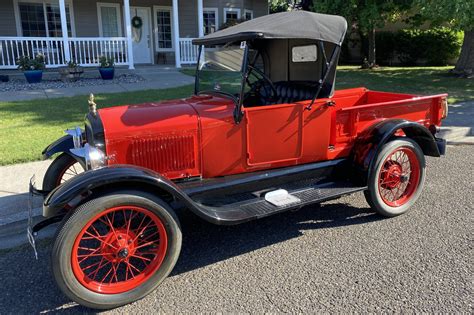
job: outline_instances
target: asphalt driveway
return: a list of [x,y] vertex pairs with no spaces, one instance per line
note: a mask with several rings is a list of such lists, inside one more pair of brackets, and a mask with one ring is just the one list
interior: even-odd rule
[[[414,208],[408,214],[392,219],[385,219],[375,214],[368,207],[362,194],[345,197],[322,205],[307,207],[295,213],[288,213],[234,227],[214,227],[187,214],[182,221],[184,235],[183,250],[175,270],[159,289],[141,301],[112,311],[110,313],[149,313],[244,312],[252,313],[275,312],[307,313],[324,312],[432,312],[473,313],[473,270],[474,146],[449,146],[448,156],[440,159],[428,158],[428,175],[424,193]],[[1,277],[0,314],[15,313],[34,313],[56,311],[85,312],[90,311],[69,302],[54,285],[49,268],[49,246],[43,245],[40,251],[40,260],[36,262],[31,251],[25,247],[0,253],[0,273]]]

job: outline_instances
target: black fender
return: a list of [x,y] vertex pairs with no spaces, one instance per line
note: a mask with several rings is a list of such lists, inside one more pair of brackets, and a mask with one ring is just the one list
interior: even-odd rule
[[69,135],[65,135],[52,143],[45,148],[42,153],[44,159],[47,159],[54,155],[54,154],[62,152],[69,152],[69,150],[74,148],[74,146],[73,137]]
[[50,218],[63,215],[69,210],[76,207],[96,192],[105,189],[139,189],[144,189],[159,196],[165,194],[179,201],[188,209],[207,221],[214,223],[221,223],[218,216],[211,209],[207,210],[199,206],[186,194],[176,185],[172,181],[149,169],[130,165],[113,165],[85,172],[74,177],[56,188],[45,198],[43,206],[43,217]]
[[71,153],[70,149],[74,149],[74,144],[73,137],[70,135],[66,135],[58,139],[45,148],[42,153],[43,157],[45,160],[57,153],[65,153],[69,155],[78,161],[84,168],[85,166],[85,160],[81,157],[77,156],[72,153]]
[[419,145],[425,155],[429,156],[438,157],[444,154],[446,142],[442,139],[436,139],[429,129],[418,123],[402,119],[388,119],[376,123],[365,130],[359,135],[352,152],[352,158],[356,172],[356,180],[364,184],[369,177],[375,158],[383,145],[392,139],[397,130],[401,130],[405,133],[406,137],[411,139]]

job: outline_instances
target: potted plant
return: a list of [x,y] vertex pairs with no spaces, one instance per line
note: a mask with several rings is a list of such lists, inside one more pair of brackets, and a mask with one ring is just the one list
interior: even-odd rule
[[99,59],[99,65],[100,63],[99,71],[103,80],[112,80],[114,77],[114,59],[113,57],[101,56]]
[[24,72],[25,77],[28,83],[37,83],[41,82],[44,68],[45,68],[45,57],[41,54],[37,54],[35,58],[31,58],[30,56],[21,56],[17,61],[18,69]]
[[59,72],[61,76],[61,80],[64,82],[74,82],[78,80],[84,72],[84,71],[74,60],[70,60],[67,65],[67,67],[59,68]]

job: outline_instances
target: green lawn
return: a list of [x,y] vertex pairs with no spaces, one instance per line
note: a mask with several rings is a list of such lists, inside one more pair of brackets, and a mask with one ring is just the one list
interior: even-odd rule
[[[4,165],[37,160],[41,159],[41,152],[43,148],[56,139],[63,135],[63,131],[67,128],[83,124],[83,118],[88,109],[87,96],[44,100],[13,102],[0,102],[0,165]],[[363,86],[373,90],[411,93],[424,95],[448,92],[450,96],[450,104],[464,100],[474,100],[474,80],[454,78],[448,75],[449,67],[411,68],[383,68],[376,70],[360,70],[355,67],[341,66],[338,71],[336,89]],[[95,95],[99,107],[103,107],[185,97],[192,93],[194,87],[188,86],[165,90],[155,90],[115,94]],[[187,68],[182,72],[192,75],[195,70]]]
[[[0,165],[4,165],[37,160],[41,160],[41,151],[50,143],[63,135],[65,129],[77,126],[82,126],[84,117],[88,110],[87,96],[77,96],[77,97],[15,102],[0,102]],[[186,97],[193,93],[193,86],[189,85],[184,87],[162,90],[154,90],[124,93],[96,95],[96,102],[100,108],[126,104],[132,104],[144,102]]]

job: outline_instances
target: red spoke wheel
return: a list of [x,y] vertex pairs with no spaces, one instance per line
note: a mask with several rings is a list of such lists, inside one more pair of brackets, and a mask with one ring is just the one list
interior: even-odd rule
[[43,190],[51,191],[58,186],[70,179],[84,172],[85,171],[85,167],[70,155],[65,153],[62,153],[52,162],[47,171],[44,178],[43,185]]
[[72,268],[77,279],[87,288],[96,292],[110,294],[122,293],[134,288],[145,282],[161,265],[165,256],[167,247],[167,237],[165,228],[159,217],[150,211],[140,207],[122,206],[108,209],[94,217],[81,231],[77,237],[72,250]]
[[77,208],[71,215],[67,217],[59,231],[53,250],[53,272],[58,285],[65,294],[78,303],[93,308],[106,309],[126,304],[142,298],[156,288],[172,270],[179,255],[181,244],[181,234],[177,218],[167,204],[153,196],[139,192],[123,192],[94,199]]
[[365,192],[366,199],[371,206],[381,214],[387,216],[395,216],[406,212],[416,201],[421,193],[424,182],[425,174],[425,161],[423,153],[418,144],[410,139],[400,139],[389,142],[382,147],[373,165],[368,183],[368,191]]

